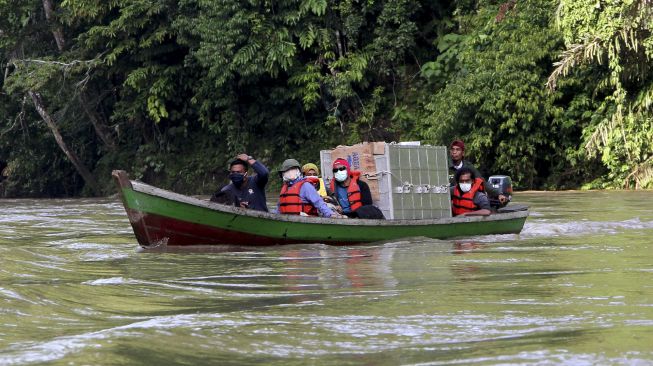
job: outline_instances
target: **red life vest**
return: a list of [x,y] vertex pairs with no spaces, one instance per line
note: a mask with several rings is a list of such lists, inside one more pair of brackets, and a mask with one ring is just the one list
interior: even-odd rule
[[484,180],[480,178],[475,178],[471,188],[468,192],[463,193],[460,189],[459,185],[457,183],[454,189],[452,199],[452,210],[453,216],[457,216],[463,213],[468,212],[475,211],[480,208],[474,204],[473,200],[475,195],[477,191],[484,192]]
[[[352,212],[363,206],[362,201],[362,197],[360,189],[358,182],[361,173],[358,171],[351,171],[350,175],[351,179],[349,186],[347,188],[347,196],[350,206]],[[336,193],[335,184],[335,179],[331,179],[330,186],[332,192]]]
[[305,180],[312,184],[315,188],[317,192],[318,191],[320,190],[320,178],[319,178],[316,176],[308,176],[304,178],[306,179]]
[[284,183],[280,192],[279,209],[280,213],[285,214],[293,214],[298,215],[303,212],[310,216],[318,216],[318,210],[310,203],[301,202],[300,194],[301,186],[309,180],[302,180],[295,183],[289,188],[286,182]]

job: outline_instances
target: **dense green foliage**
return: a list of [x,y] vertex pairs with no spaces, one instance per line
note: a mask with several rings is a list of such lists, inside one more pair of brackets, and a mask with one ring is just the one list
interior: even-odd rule
[[422,121],[424,136],[434,143],[460,137],[470,146],[476,161],[490,171],[507,171],[521,184],[530,187],[544,186],[555,187],[577,184],[583,177],[573,160],[578,158],[576,151],[584,125],[579,122],[579,117],[590,105],[586,92],[578,85],[581,80],[569,83],[556,94],[550,93],[543,87],[554,59],[561,46],[561,40],[557,32],[550,27],[550,15],[556,5],[552,2],[516,2],[493,6],[488,4],[479,11],[473,10],[459,16],[459,28],[443,37],[437,45],[441,52],[435,61],[423,65],[422,73],[428,80],[428,89],[437,91],[429,98],[425,107],[427,115]]
[[595,93],[605,96],[597,101],[597,107],[583,119],[589,124],[584,133],[584,146],[588,156],[599,156],[610,173],[599,180],[602,185],[619,185],[653,188],[653,95],[653,3],[647,0],[615,2],[576,1],[562,0],[558,12],[558,21],[568,47],[549,82],[549,87],[554,88],[557,78],[581,68],[594,74],[589,81]]
[[651,58],[651,12],[645,0],[616,4],[591,1],[497,1],[341,0],[219,1],[197,0],[0,0],[0,167],[3,171],[2,196],[53,196],[112,193],[109,171],[120,167],[134,176],[178,191],[207,193],[224,179],[226,162],[237,153],[246,151],[272,167],[288,156],[317,162],[319,149],[363,141],[420,139],[431,144],[446,144],[453,138],[465,139],[469,156],[487,171],[507,173],[523,188],[563,188],[608,186],[652,187]]

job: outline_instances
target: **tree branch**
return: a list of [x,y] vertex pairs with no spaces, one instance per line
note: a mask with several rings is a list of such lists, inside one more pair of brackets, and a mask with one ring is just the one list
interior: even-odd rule
[[591,59],[596,58],[600,65],[601,61],[600,58],[602,54],[602,48],[598,38],[594,38],[593,40],[580,44],[573,44],[561,54],[561,59],[553,64],[556,67],[549,77],[546,85],[551,92],[556,89],[558,79],[565,76],[578,64],[590,61]]
[[37,92],[30,91],[28,93],[32,100],[37,111],[53,134],[58,145],[68,158],[91,189],[94,194],[100,194],[100,189],[95,179],[88,169],[78,157],[75,152],[70,149],[64,140],[54,120],[47,111],[42,100],[41,95]]

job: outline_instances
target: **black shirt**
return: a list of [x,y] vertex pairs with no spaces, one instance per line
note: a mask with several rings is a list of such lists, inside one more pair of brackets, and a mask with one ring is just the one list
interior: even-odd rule
[[252,166],[252,167],[256,174],[248,177],[247,182],[242,184],[240,188],[236,187],[233,183],[228,184],[219,191],[224,192],[229,192],[234,196],[235,200],[234,205],[239,207],[241,202],[247,202],[248,204],[247,208],[262,211],[268,212],[265,193],[265,187],[268,181],[269,175],[269,170],[260,162],[256,161]]

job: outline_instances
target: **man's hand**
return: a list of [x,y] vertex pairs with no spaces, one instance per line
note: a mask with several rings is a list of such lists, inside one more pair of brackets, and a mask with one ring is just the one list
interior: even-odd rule
[[[250,160],[250,156],[244,153],[240,154],[235,158],[241,160],[248,162]],[[253,160],[252,158],[251,160]]]
[[504,195],[502,194],[501,193],[498,197],[500,203],[503,204],[507,203],[508,202],[508,198]]
[[249,203],[246,201],[241,201],[240,203],[240,207],[244,208],[248,208]]

